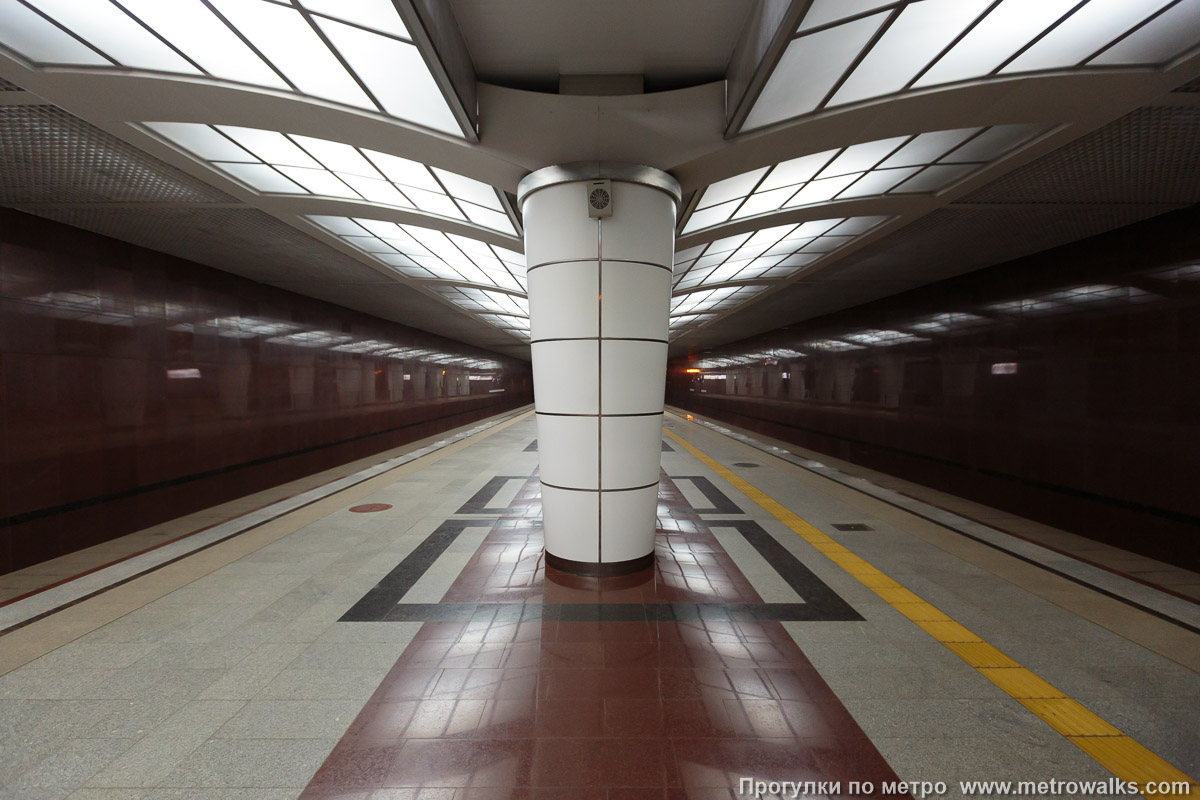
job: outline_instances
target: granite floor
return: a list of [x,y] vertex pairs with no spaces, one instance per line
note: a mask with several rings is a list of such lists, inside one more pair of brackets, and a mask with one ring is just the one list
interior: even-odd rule
[[664,434],[655,566],[623,578],[580,579],[546,567],[542,556],[535,425],[531,414],[509,419],[284,511],[187,555],[138,573],[133,563],[120,583],[9,627],[0,643],[0,798],[317,798],[353,800],[737,798],[748,781],[809,783],[808,796],[856,796],[899,780],[946,782],[945,796],[1007,796],[1001,790],[963,790],[962,781],[1100,781],[1200,774],[1200,638],[1186,614],[1156,613],[1144,594],[1134,601],[1008,553],[813,471],[705,426],[668,414]]

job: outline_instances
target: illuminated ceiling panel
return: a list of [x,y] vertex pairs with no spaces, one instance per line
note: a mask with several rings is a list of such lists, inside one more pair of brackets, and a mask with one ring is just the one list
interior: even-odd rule
[[937,131],[864,143],[804,156],[767,168],[762,168],[707,186],[681,228],[684,235],[734,221],[792,208],[846,199],[899,194],[935,193],[983,167],[1040,133],[1042,129],[1028,124]]
[[684,313],[669,317],[669,329],[672,334],[681,334],[687,330],[698,326],[717,318],[717,314]]
[[680,251],[675,256],[673,293],[670,322],[672,337],[682,335],[736,309],[762,292],[801,273],[825,257],[887,221],[890,217],[852,217],[811,221],[774,227],[735,235]]
[[513,237],[519,235],[495,188],[479,181],[406,159],[329,140],[237,126],[149,122],[144,126],[260,193],[312,195],[359,200],[374,204],[402,208],[471,224]]
[[215,79],[290,92],[380,113],[457,136],[464,134],[393,4],[387,0],[358,0],[354,2],[258,0],[87,0],[0,0],[0,44],[36,65],[81,68],[120,68]]
[[742,131],[757,129],[812,112],[919,89],[1035,71],[1163,64],[1200,43],[1200,0],[905,0],[814,0],[743,124]]
[[526,296],[525,260],[522,254],[465,237],[410,225],[362,218],[311,215],[306,218],[373,259],[408,278],[427,283],[428,289],[474,317],[503,330],[521,341],[529,341],[528,303]]
[[412,225],[362,218],[316,215],[305,217],[372,258],[399,273],[413,279],[458,282],[524,294],[525,290],[525,264],[523,255],[470,238]]
[[756,232],[739,234],[679,252],[676,256],[674,267],[674,289],[676,293],[691,291],[700,287],[749,282],[779,282],[799,274],[821,259],[886,221],[889,217],[853,217],[818,220],[763,229]]
[[[707,312],[727,312],[741,305],[771,287],[764,285],[743,285],[739,286],[728,286],[711,289],[702,288],[673,296],[671,302],[671,321],[683,317],[689,317]],[[704,316],[715,318],[717,314],[708,314]]]
[[530,341],[530,328],[528,316],[528,304],[525,298],[496,291],[442,284],[429,287],[433,291],[460,308],[485,322],[503,330],[518,339],[525,341]]
[[[473,239],[414,226],[364,218],[310,215],[306,218],[372,259],[422,285],[468,313],[523,340],[529,340],[527,290],[524,255]],[[735,309],[753,297],[801,271],[889,219],[883,216],[830,219],[783,226],[734,236],[679,252],[676,257],[670,328],[673,338]]]

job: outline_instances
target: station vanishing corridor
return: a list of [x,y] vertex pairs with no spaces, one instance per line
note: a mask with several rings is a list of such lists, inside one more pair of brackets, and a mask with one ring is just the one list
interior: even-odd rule
[[[16,798],[288,798],[426,800],[716,798],[922,794],[944,783],[947,795],[1019,795],[1018,782],[1062,782],[1039,793],[1066,797],[1129,791],[1187,795],[1200,771],[1200,616],[1194,603],[1002,530],[1004,520],[982,507],[950,511],[783,444],[668,411],[664,428],[654,567],[620,577],[578,577],[544,565],[535,417],[526,409],[356,463],[352,470],[282,487],[269,502],[214,509],[190,536],[175,528],[166,543],[0,606],[0,796]],[[1011,787],[963,787],[986,781],[1011,781]]]
[[0,0],[0,800],[719,800],[1200,797],[1200,0],[610,0]]

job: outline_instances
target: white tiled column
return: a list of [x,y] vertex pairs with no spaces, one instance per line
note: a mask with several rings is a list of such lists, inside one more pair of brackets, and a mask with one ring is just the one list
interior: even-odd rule
[[[669,306],[678,184],[669,175],[645,167],[589,162],[539,170],[522,181],[519,194],[524,220],[534,382],[547,562],[558,569],[584,574],[619,574],[652,564],[660,460]],[[587,200],[590,181],[603,178],[611,180],[612,216],[590,218]]]

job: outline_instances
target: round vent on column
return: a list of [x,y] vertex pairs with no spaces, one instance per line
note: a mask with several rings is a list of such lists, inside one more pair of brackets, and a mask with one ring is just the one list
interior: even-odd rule
[[587,191],[588,211],[590,217],[608,217],[612,215],[612,208],[613,204],[611,190],[611,183],[607,180],[595,180],[587,183]]

